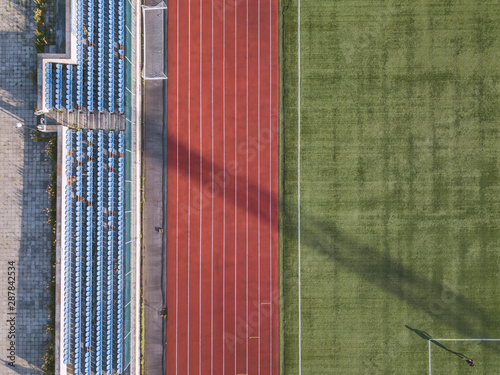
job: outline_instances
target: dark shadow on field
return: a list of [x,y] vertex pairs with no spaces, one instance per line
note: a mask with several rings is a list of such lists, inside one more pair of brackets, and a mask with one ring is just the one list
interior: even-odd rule
[[[411,306],[425,312],[433,318],[448,324],[465,337],[472,337],[491,338],[491,327],[498,326],[498,319],[492,319],[483,310],[472,303],[461,293],[442,283],[426,279],[411,269],[406,267],[382,252],[373,247],[358,242],[338,229],[335,225],[325,224],[312,215],[302,215],[301,219],[302,245],[328,256],[337,264],[360,276],[368,282],[392,294]],[[493,350],[499,351],[498,346],[493,346],[488,342],[484,343]],[[287,212],[294,212],[288,208]]]
[[451,350],[444,345],[433,339],[431,335],[424,331],[412,328],[407,325],[405,325],[405,327],[414,332],[422,338],[429,341],[429,340],[434,344],[447,351],[461,358],[471,359],[467,356],[462,353],[454,352],[456,351]]
[[[315,215],[302,215],[301,220],[302,245],[328,256],[337,264],[360,276],[368,282],[392,294],[411,306],[448,325],[465,337],[491,338],[491,328],[498,325],[499,319],[490,317],[480,308],[476,306],[459,291],[452,289],[441,282],[425,278],[392,258],[379,249],[359,242],[333,225],[324,222]],[[168,147],[171,154],[176,154],[178,146],[179,163],[178,167],[181,174],[188,175],[196,187],[200,185],[200,177],[203,189],[214,195],[220,195],[225,183],[227,192],[233,190],[235,174],[226,166],[214,164],[205,157],[201,157],[202,172],[200,176],[200,154],[181,142],[177,144],[175,134],[168,134]],[[248,207],[243,199],[234,202],[234,195],[225,194],[228,204],[242,204],[241,209],[248,209],[250,215],[260,215],[260,219],[265,221],[269,220],[268,212],[258,210],[257,198],[260,193],[261,200],[270,196],[269,190],[250,181],[248,188]],[[294,217],[298,207],[292,203],[279,214],[289,217]],[[167,161],[167,168],[177,168],[177,161],[170,157]],[[497,347],[485,342],[493,350],[499,352]],[[273,195],[272,198],[275,202],[278,197]],[[212,189],[212,178],[215,182]],[[187,164],[190,157],[191,165]],[[216,153],[221,151],[214,149]]]

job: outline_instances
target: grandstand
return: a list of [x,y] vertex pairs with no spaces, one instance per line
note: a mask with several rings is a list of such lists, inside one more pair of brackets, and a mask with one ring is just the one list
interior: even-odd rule
[[136,249],[134,243],[137,237],[133,213],[136,202],[134,190],[135,172],[131,166],[135,161],[136,144],[135,109],[131,106],[135,96],[134,59],[137,55],[133,47],[135,40],[136,24],[133,20],[135,7],[132,2],[95,0],[67,0],[65,18],[65,50],[38,55],[38,94],[36,115],[43,115],[47,125],[58,125],[58,171],[56,297],[56,374],[134,374],[139,372],[137,337],[139,271],[135,266]]
[[110,1],[98,0],[75,0],[67,2],[67,17],[66,48],[65,54],[42,54],[39,60],[39,76],[44,77],[39,81],[38,114],[44,114],[48,123],[62,124],[69,126],[73,125],[84,128],[107,128],[124,130],[125,92],[125,0]]
[[124,331],[124,289],[125,176],[124,148],[125,136],[123,132],[83,130],[75,131],[67,129],[62,134],[64,168],[63,177],[64,192],[63,201],[63,221],[61,263],[61,281],[63,293],[62,310],[61,353],[65,367],[62,372],[108,374],[123,373]]

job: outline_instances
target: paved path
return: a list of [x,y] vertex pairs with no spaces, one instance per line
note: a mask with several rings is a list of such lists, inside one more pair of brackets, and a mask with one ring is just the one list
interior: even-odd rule
[[[165,228],[165,200],[166,150],[166,94],[167,80],[148,80],[143,87],[143,157],[144,198],[142,230],[143,236],[142,281],[142,288],[144,308],[144,374],[149,375],[165,374],[166,368],[166,353],[165,349],[166,339],[166,321],[160,315],[160,311],[166,304],[166,244],[165,233],[158,228]],[[146,5],[156,5],[157,0],[145,1]]]
[[[44,151],[45,143],[35,143],[29,136],[30,130],[25,132],[15,127],[17,123],[30,126],[35,126],[34,108],[36,104],[36,90],[29,76],[29,72],[35,69],[36,59],[34,41],[33,9],[10,0],[0,0],[0,204],[0,374],[39,374],[46,343],[45,332],[48,314],[45,308],[49,300],[49,295],[45,288],[50,278],[50,230],[46,222],[44,210],[48,205],[46,189],[49,182],[49,169]],[[14,310],[10,311],[8,303],[8,262],[14,262],[16,303]],[[15,367],[8,366],[8,349],[10,345],[7,339],[8,332],[11,326],[6,320],[15,316],[15,357]],[[13,312],[17,315],[7,315]]]
[[166,303],[165,288],[166,267],[165,260],[165,247],[163,242],[164,234],[160,233],[159,227],[164,227],[163,168],[164,153],[163,148],[163,81],[148,81],[144,87],[143,124],[143,140],[144,144],[143,161],[144,190],[143,223],[143,250],[142,283],[145,323],[144,331],[145,337],[144,359],[145,369],[145,374],[165,374],[165,320],[160,317],[160,311]]

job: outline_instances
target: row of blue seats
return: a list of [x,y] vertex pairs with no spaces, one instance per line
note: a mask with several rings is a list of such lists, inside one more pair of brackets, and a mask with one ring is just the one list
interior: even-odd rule
[[[70,363],[71,344],[71,304],[72,300],[71,296],[72,274],[71,248],[72,238],[72,207],[73,203],[72,198],[72,187],[69,183],[65,189],[65,233],[64,274],[64,283],[65,287],[64,292],[64,318],[63,353],[63,361],[66,365]],[[68,154],[66,157],[66,174],[68,179],[72,179],[72,138],[73,132],[70,130],[66,130],[66,149]]]
[[60,108],[61,110],[62,98],[62,64],[56,64],[56,70],[55,91],[55,108],[59,110]]
[[81,359],[82,351],[81,347],[82,331],[81,313],[82,287],[82,273],[81,269],[82,259],[82,229],[83,225],[82,216],[82,203],[83,199],[82,188],[82,171],[83,135],[83,131],[76,131],[76,156],[78,164],[77,163],[76,186],[76,200],[75,250],[75,275],[74,288],[75,292],[74,335],[74,366],[75,374],[80,374]]
[[[98,60],[103,63],[104,59],[104,28],[105,24],[104,17],[104,0],[99,0],[98,3]],[[101,113],[104,109],[104,71],[100,71],[102,72],[98,72],[97,83],[97,108]]]
[[[103,290],[103,281],[102,276],[104,272],[103,245],[103,211],[104,205],[103,192],[104,188],[102,184],[98,187],[97,210],[98,208],[97,229],[97,271],[98,275],[97,284],[97,297],[96,332],[96,374],[102,374],[102,354],[103,332],[104,299]],[[103,132],[98,132],[98,150],[97,152],[98,160],[103,158],[104,154],[103,152],[104,136]],[[98,175],[104,175],[104,166],[98,166]]]
[[77,6],[77,31],[76,29],[77,37],[77,64],[76,103],[79,108],[81,108],[83,104],[83,27],[83,0],[76,0]]
[[[124,291],[123,273],[124,261],[124,179],[124,164],[123,157],[120,157],[118,163],[118,181],[119,185],[118,192],[118,238],[117,257],[118,261],[117,274],[117,323],[117,372],[122,374],[123,354],[123,325]],[[118,150],[121,155],[123,155],[124,147],[124,134],[119,132],[118,139]]]
[[52,108],[52,83],[53,85],[52,78],[52,64],[50,63],[46,63],[45,66],[45,104],[47,108]]
[[88,50],[87,83],[87,108],[90,112],[94,110],[94,97],[93,99],[94,91],[94,47],[89,45]]
[[110,132],[108,135],[108,152],[110,152],[108,159],[108,168],[110,169],[108,172],[108,251],[107,273],[108,277],[107,282],[108,287],[107,302],[107,329],[106,338],[108,343],[106,353],[106,366],[108,375],[112,373],[113,361],[113,345],[109,344],[113,342],[113,323],[114,319],[113,314],[113,268],[114,248],[113,244],[114,236],[114,231],[109,229],[113,227],[113,219],[114,199],[113,195],[109,196],[109,193],[114,191],[114,175],[112,170],[114,167],[114,157],[112,156],[114,147],[114,133]]
[[72,65],[67,65],[66,68],[66,109],[71,110],[72,110],[73,90],[73,70]]
[[88,50],[87,85],[87,108],[90,112],[94,110],[94,101],[93,97],[94,91],[94,46],[93,48],[94,40],[94,26],[95,22],[94,17],[94,0],[88,0],[87,4],[87,37],[89,44]]
[[[118,89],[117,87],[118,95],[118,111],[123,114],[124,111],[125,90],[124,83],[125,85],[124,72],[124,59],[122,58],[118,60]],[[118,0],[118,42],[119,46],[123,46],[125,44],[124,15],[124,0]],[[124,50],[119,48],[119,55],[124,57]]]
[[114,112],[115,101],[114,94],[114,90],[115,89],[114,82],[114,68],[115,64],[114,49],[115,16],[114,5],[114,1],[109,1],[108,26],[108,84],[108,110],[110,113]]
[[[87,134],[87,198],[88,205],[87,207],[86,240],[86,302],[85,347],[91,347],[92,343],[92,302],[93,292],[92,277],[88,277],[88,275],[92,275],[93,270],[92,267],[93,261],[92,252],[93,250],[92,245],[93,235],[92,231],[93,227],[93,208],[92,204],[93,194],[92,190],[93,184],[93,165],[92,161],[93,155],[93,131],[88,131]],[[91,370],[92,360],[91,354],[88,350],[85,354],[85,373],[90,375],[92,368]]]

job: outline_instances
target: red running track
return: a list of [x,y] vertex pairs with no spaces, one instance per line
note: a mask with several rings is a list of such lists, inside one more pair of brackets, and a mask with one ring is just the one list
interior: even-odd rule
[[167,251],[167,374],[274,374],[279,375],[278,180],[278,101],[279,97],[278,46],[278,0],[170,0],[168,15],[168,138]]

